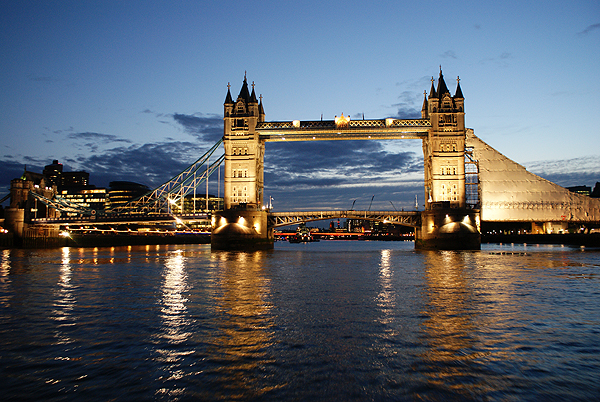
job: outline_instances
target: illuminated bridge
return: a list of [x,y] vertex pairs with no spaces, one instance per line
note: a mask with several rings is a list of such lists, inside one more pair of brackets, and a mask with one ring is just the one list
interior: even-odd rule
[[[57,212],[55,220],[31,221],[31,224],[59,224],[66,214],[75,215],[69,222],[174,222],[207,218],[182,216],[184,197],[199,188],[218,167],[223,163],[224,208],[211,216],[213,248],[243,248],[260,244],[272,248],[273,228],[317,220],[341,218],[375,220],[414,227],[417,248],[478,248],[480,222],[530,222],[534,231],[548,233],[566,230],[569,224],[588,226],[600,224],[600,200],[574,193],[529,172],[522,166],[506,157],[474,135],[474,130],[465,127],[465,101],[458,79],[454,96],[449,91],[441,71],[435,87],[433,77],[429,94],[425,93],[420,119],[389,118],[372,120],[354,120],[342,114],[333,120],[307,121],[298,120],[267,122],[261,98],[257,99],[253,83],[251,93],[245,76],[239,96],[234,102],[229,85],[224,105],[224,134],[222,139],[193,164],[164,184],[122,208],[101,213],[70,204],[58,196],[51,199],[32,191],[32,196]],[[420,140],[423,147],[425,211],[331,211],[275,212],[264,208],[265,142],[353,140],[391,140]],[[222,143],[224,152],[219,156],[216,152]],[[7,215],[15,212],[7,208]]]

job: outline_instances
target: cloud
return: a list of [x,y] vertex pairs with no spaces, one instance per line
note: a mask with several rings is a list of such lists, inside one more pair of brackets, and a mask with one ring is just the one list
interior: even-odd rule
[[77,166],[86,171],[90,172],[90,182],[102,186],[107,186],[111,180],[125,180],[137,182],[148,185],[150,187],[155,187],[165,182],[180,172],[195,161],[198,153],[203,154],[204,152],[198,150],[197,144],[186,142],[173,142],[169,141],[113,148],[98,155],[81,155],[76,158]]
[[598,23],[590,25],[580,32],[577,34],[580,36],[586,35],[593,31],[600,29],[600,23]]
[[191,115],[176,113],[173,114],[173,118],[184,130],[186,132],[196,137],[198,140],[211,143],[215,143],[221,139],[223,135],[223,117],[219,115],[204,115],[200,113]]
[[596,182],[600,181],[600,158],[592,156],[588,156],[564,160],[544,160],[531,162],[524,164],[529,171],[563,187],[567,187],[579,185],[585,185],[593,187]]
[[[24,164],[22,163],[11,160],[0,160],[0,199],[10,192],[10,181],[21,176],[24,170]],[[33,165],[32,168],[36,168]],[[5,204],[9,203],[7,201]]]
[[140,112],[144,114],[149,114],[153,115],[158,118],[158,117],[162,117],[166,114],[150,110],[151,109],[144,109],[144,110]]
[[513,59],[514,58],[512,53],[508,52],[505,51],[496,57],[493,57],[480,60],[480,63],[483,64],[493,63],[497,65],[499,67],[508,67],[509,63],[509,61]]
[[120,142],[129,143],[133,142],[127,139],[121,138],[115,135],[91,132],[81,132],[77,133],[72,133],[66,136],[69,139],[80,141],[79,140],[90,142],[110,143],[115,142]]
[[417,119],[421,118],[421,112],[422,102],[423,98],[421,94],[417,94],[413,91],[402,91],[398,97],[399,101],[398,103],[391,105],[398,110],[397,111],[396,117],[404,119]]
[[456,53],[454,51],[450,50],[449,50],[445,52],[441,55],[441,58],[446,58],[457,59]]
[[[398,190],[403,180],[413,183],[415,179],[422,183],[423,160],[416,153],[407,151],[393,152],[385,141],[321,141],[314,142],[268,143],[265,155],[265,193],[279,198],[280,207],[305,209],[309,207],[329,202],[330,208],[344,204],[349,197],[357,197],[361,194],[371,193],[377,188],[376,195]],[[310,198],[307,194],[323,194],[322,202],[315,198]],[[304,200],[299,198],[300,192],[308,198]],[[399,200],[396,196],[395,203]]]
[[91,132],[80,132],[68,134],[66,138],[72,140],[79,145],[79,149],[97,153],[100,147],[112,143],[129,143],[133,142],[127,139],[121,138],[115,135]]

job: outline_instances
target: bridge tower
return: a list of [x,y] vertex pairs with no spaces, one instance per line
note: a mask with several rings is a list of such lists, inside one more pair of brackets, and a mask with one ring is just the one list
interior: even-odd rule
[[253,82],[251,93],[245,75],[240,93],[234,103],[229,84],[224,106],[224,134],[223,141],[225,153],[224,176],[224,210],[213,215],[212,224],[211,244],[214,249],[249,248],[273,248],[273,228],[267,228],[267,212],[263,210],[264,164],[265,142],[261,141],[256,130],[257,123],[265,121],[265,115],[261,99],[257,99]]
[[464,98],[458,77],[455,94],[452,96],[446,84],[440,67],[439,80],[435,89],[433,76],[429,98],[425,97],[421,113],[423,119],[430,118],[431,126],[427,140],[423,141],[424,164],[425,210],[422,214],[422,228],[417,231],[416,248],[468,248],[480,248],[480,237],[478,228],[479,211],[467,209],[466,200],[465,171],[465,146],[466,136],[464,104]]
[[259,141],[259,135],[255,131],[257,123],[264,121],[265,115],[262,103],[257,100],[253,82],[251,94],[249,90],[247,80],[245,75],[242,87],[236,101],[233,102],[229,88],[224,105],[224,136],[225,158],[224,193],[225,209],[248,207],[255,208],[262,207],[264,178],[263,167],[265,146],[264,141]]

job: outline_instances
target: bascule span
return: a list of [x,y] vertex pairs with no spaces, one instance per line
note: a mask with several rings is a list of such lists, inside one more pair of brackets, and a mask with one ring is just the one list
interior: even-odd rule
[[466,129],[466,146],[473,148],[473,156],[478,162],[479,172],[480,210],[482,222],[531,222],[535,224],[566,223],[596,224],[600,223],[600,199],[592,198],[572,192],[556,184],[527,171],[525,167],[511,160],[477,137],[471,129]]

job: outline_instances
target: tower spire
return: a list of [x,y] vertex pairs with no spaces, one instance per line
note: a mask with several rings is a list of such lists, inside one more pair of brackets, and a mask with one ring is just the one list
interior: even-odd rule
[[227,104],[232,104],[233,102],[232,97],[230,92],[230,88],[231,86],[229,82],[228,82],[227,86],[228,88],[226,98],[224,103]]
[[457,99],[462,98],[460,99],[464,98],[460,85],[460,79],[461,78],[457,77],[457,88],[455,92],[454,98]]
[[443,77],[442,69],[440,64],[440,71],[439,75],[437,92],[437,96],[441,98],[444,94],[448,93],[449,95],[449,91]]
[[427,97],[427,93],[428,92],[424,91],[424,99],[421,112],[421,119],[422,117],[424,119],[428,117],[428,106]]
[[431,86],[430,91],[429,98],[436,98],[437,96],[436,91],[434,85],[434,79],[432,75],[431,80]]
[[255,87],[254,80],[252,83],[252,91],[250,97],[249,102],[257,102],[257,100],[254,87]]
[[249,101],[250,96],[246,75],[246,71],[245,73],[242,87],[238,96],[238,101],[240,98],[247,102]]

